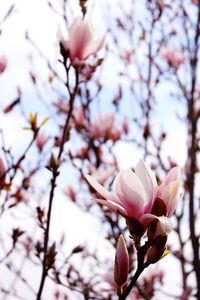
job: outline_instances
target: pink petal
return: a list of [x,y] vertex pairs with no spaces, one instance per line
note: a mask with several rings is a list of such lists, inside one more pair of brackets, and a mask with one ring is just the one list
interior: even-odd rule
[[169,234],[172,230],[172,224],[169,218],[168,218],[164,216],[160,216],[162,217],[157,217],[158,223],[156,230],[156,232],[154,237],[155,237],[159,235],[166,236],[170,235]]
[[152,222],[154,220],[158,220],[159,224],[157,226],[156,231],[154,235],[154,238],[159,235],[167,236],[172,230],[172,224],[169,218],[168,218],[164,216],[158,217],[154,215],[150,214],[145,214],[139,220],[146,230],[150,222]]
[[165,191],[166,198],[164,200],[166,205],[167,211],[167,216],[170,217],[171,217],[174,212],[175,209],[178,201],[179,199],[179,185],[178,181],[173,181],[175,182],[170,183],[167,187]]
[[175,167],[171,169],[164,180],[163,181],[161,185],[160,184],[160,189],[163,189],[161,188],[169,184],[170,182],[178,180],[180,183],[181,181],[181,171],[180,167]]
[[73,60],[74,59],[76,58],[80,60],[84,60],[86,57],[86,50],[92,41],[92,33],[90,24],[86,21],[84,21],[79,18],[75,20],[70,29],[70,54]]
[[140,160],[136,166],[135,169],[136,174],[142,183],[146,192],[147,196],[147,201],[148,201],[145,208],[145,212],[150,212],[152,207],[153,201],[153,200],[155,197],[157,190],[157,183],[156,178],[150,167],[143,162],[143,160]]
[[115,179],[114,184],[116,192],[118,197],[121,201],[122,202],[125,209],[128,213],[128,216],[133,217],[137,219],[138,218],[142,215],[143,211],[144,204],[146,200],[146,194],[144,190],[144,188],[141,182],[134,172],[130,170],[123,170],[125,171],[121,171]]
[[146,214],[142,216],[139,220],[139,221],[143,226],[145,230],[146,230],[146,229],[151,221],[153,221],[153,220],[158,218],[158,217],[152,214]]
[[110,201],[108,200],[109,201],[102,199],[95,199],[96,203],[97,201],[98,203],[103,205],[110,209],[111,211],[121,214],[122,216],[126,216],[127,214],[124,208],[122,208],[124,207],[120,205],[115,202]]
[[108,191],[100,184],[99,184],[95,178],[90,175],[86,175],[85,177],[90,185],[102,196],[106,199],[114,202],[120,204],[121,202],[113,195]]
[[97,41],[93,42],[89,44],[88,45],[88,46],[85,51],[85,58],[86,58],[93,54],[97,53],[100,49],[104,47],[105,43],[105,36],[103,37]]

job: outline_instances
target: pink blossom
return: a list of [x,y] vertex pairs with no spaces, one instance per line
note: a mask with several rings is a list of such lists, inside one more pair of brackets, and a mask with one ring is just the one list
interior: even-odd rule
[[[113,211],[119,213],[127,219],[136,219],[145,229],[153,219],[163,216],[170,217],[174,211],[179,198],[180,176],[180,168],[176,167],[171,170],[160,186],[158,186],[155,175],[153,173],[150,167],[145,164],[141,159],[136,166],[135,171],[129,170],[121,170],[114,181],[114,188],[117,195],[114,195],[108,191],[101,185],[90,175],[86,176],[87,180],[93,187],[104,199],[96,199],[97,202],[107,207]],[[169,226],[168,221],[166,226]]]
[[79,130],[87,126],[88,125],[87,120],[85,117],[85,115],[84,110],[82,106],[78,107],[75,111],[74,109],[73,115],[76,129]]
[[115,142],[120,139],[121,133],[121,132],[118,128],[114,127],[115,117],[114,113],[110,113],[112,114],[104,115],[100,115],[98,119],[94,121],[92,125],[89,129],[89,135],[92,137],[98,138],[102,138],[109,139]]
[[76,198],[77,192],[72,186],[68,186],[64,191],[65,195],[66,195],[70,198],[72,202],[76,202]]
[[115,281],[118,286],[123,286],[126,282],[128,277],[129,267],[129,257],[128,252],[125,241],[122,234],[119,237],[117,244],[115,259],[114,278]]
[[95,41],[94,39],[92,26],[90,22],[85,20],[80,17],[77,17],[71,25],[69,29],[69,39],[67,40],[64,39],[61,33],[60,34],[60,42],[63,47],[66,51],[70,51],[70,54],[69,52],[71,63],[74,65],[79,64],[84,61],[91,55],[95,54],[103,47],[104,43],[104,37],[100,39]]
[[36,145],[37,147],[40,152],[42,151],[44,146],[46,143],[48,139],[48,137],[42,134],[39,134],[36,139]]
[[170,49],[166,47],[164,47],[161,52],[162,53],[162,57],[166,60],[168,64],[175,68],[176,70],[184,63],[184,59],[183,55],[179,50],[175,49]]
[[0,59],[0,73],[3,73],[5,70],[7,66],[7,59],[3,56],[1,56]]
[[111,165],[104,169],[97,169],[92,165],[91,164],[90,169],[91,174],[95,174],[96,178],[97,178],[99,183],[102,184],[104,184],[109,178],[110,177],[112,176],[115,170],[115,167],[112,165]]

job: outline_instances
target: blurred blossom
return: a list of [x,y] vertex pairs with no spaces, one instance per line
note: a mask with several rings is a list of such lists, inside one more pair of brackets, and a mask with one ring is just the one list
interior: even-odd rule
[[114,275],[114,279],[118,287],[122,287],[127,281],[129,270],[129,256],[125,241],[122,234],[119,237],[117,244],[115,259]]
[[0,59],[0,73],[3,73],[5,70],[7,66],[7,59],[3,56],[1,56]]
[[67,40],[63,37],[61,32],[59,32],[59,39],[62,46],[65,50],[65,51],[69,51],[69,55],[71,63],[74,65],[79,65],[84,61],[91,55],[95,54],[103,47],[105,38],[104,37],[98,40],[94,40],[93,29],[91,23],[87,20],[82,19],[81,17],[77,17],[71,25],[69,29],[69,39]]
[[[140,281],[140,289],[145,291],[145,293],[148,297],[148,299],[152,299],[156,290],[157,287],[158,289],[158,283],[163,284],[163,279],[164,275],[163,271],[159,270],[158,271],[154,270],[154,272],[148,272],[146,276],[142,277]],[[138,289],[134,289],[131,294],[132,297],[129,299],[136,300],[134,299],[138,299],[142,300],[143,298],[141,295],[140,291]]]
[[92,123],[92,124],[89,129],[89,134],[91,137],[100,138],[110,139],[114,141],[115,142],[120,139],[121,135],[121,131],[118,128],[114,127],[115,116],[113,112],[112,114],[106,115],[100,115],[98,119]]
[[163,47],[161,51],[162,57],[166,60],[168,64],[175,68],[176,70],[184,63],[184,59],[183,55],[179,50],[175,49],[170,49],[166,47]]
[[90,172],[91,174],[95,176],[100,184],[105,184],[106,181],[113,175],[115,171],[115,167],[113,166],[108,166],[107,168],[103,169],[96,169],[96,167],[92,165],[89,166]]
[[76,197],[77,191],[71,186],[69,186],[64,190],[64,194],[68,196],[71,200],[72,202],[76,202]]
[[40,152],[42,151],[44,146],[48,140],[48,137],[43,134],[38,134],[37,138],[36,139],[36,145],[38,149]]
[[74,109],[73,115],[76,129],[79,131],[81,129],[87,126],[88,125],[87,121],[85,117],[84,111],[82,106],[78,107],[75,111]]
[[64,113],[68,113],[69,109],[68,104],[66,104],[63,100],[59,99],[58,99],[53,103],[56,108],[61,112]]
[[[136,226],[135,221],[140,228],[143,232],[151,221],[155,219],[159,221],[159,217],[164,216],[170,217],[173,213],[180,195],[179,193],[180,183],[180,168],[178,167],[173,168],[168,174],[164,181],[158,186],[155,176],[149,166],[147,166],[141,159],[135,167],[135,173],[131,170],[126,170],[120,171],[114,181],[114,188],[116,192],[116,196],[108,191],[91,176],[87,174],[86,178],[89,183],[104,199],[96,199],[97,202],[107,207],[113,211],[119,213],[126,218],[130,232],[134,231]],[[162,229],[170,227],[167,217],[166,219],[162,219]]]

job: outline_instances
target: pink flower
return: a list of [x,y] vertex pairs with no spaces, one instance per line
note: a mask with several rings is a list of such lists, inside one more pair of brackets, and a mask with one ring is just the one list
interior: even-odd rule
[[80,17],[77,17],[72,24],[69,29],[69,39],[65,40],[62,35],[63,34],[59,34],[60,36],[60,42],[63,47],[66,51],[70,51],[70,54],[69,52],[71,63],[74,65],[79,64],[83,61],[84,61],[91,55],[95,54],[103,47],[104,43],[104,37],[100,39],[95,41],[93,35],[93,31],[92,26],[89,21],[84,20]]
[[95,175],[98,180],[98,181],[100,184],[104,184],[109,178],[110,177],[112,176],[115,171],[115,167],[112,165],[111,165],[106,168],[101,168],[97,169],[95,166],[91,165],[89,168],[91,173]]
[[129,269],[129,257],[128,252],[125,241],[122,234],[119,237],[117,244],[115,259],[114,275],[114,279],[116,283],[119,287],[123,286],[127,281]]
[[48,140],[48,137],[42,134],[39,134],[36,139],[36,145],[40,153],[42,151],[45,145]]
[[184,63],[184,59],[183,55],[179,50],[175,49],[170,49],[166,47],[165,46],[162,50],[162,57],[166,60],[168,64],[175,68],[177,71],[179,67]]
[[100,139],[99,138],[109,139],[115,142],[120,139],[121,133],[120,129],[114,127],[115,117],[114,113],[110,113],[112,114],[104,115],[100,115],[98,119],[95,120],[92,125],[89,129],[89,135],[92,137]]
[[141,159],[136,166],[135,171],[127,170],[120,171],[114,181],[114,187],[117,195],[114,195],[108,191],[102,186],[90,175],[86,176],[87,180],[93,187],[104,199],[96,199],[97,202],[109,208],[113,211],[119,213],[127,219],[136,220],[146,229],[149,223],[154,219],[164,215],[165,216],[170,217],[173,213],[179,198],[180,176],[180,168],[178,167],[173,168],[159,187],[157,183],[156,178],[150,167],[145,164]]
[[79,131],[80,130],[88,125],[87,120],[85,117],[85,115],[84,110],[82,106],[78,107],[75,111],[74,109],[73,115],[76,129]]
[[157,198],[161,199],[163,200],[166,207],[166,214],[164,214],[168,217],[171,217],[173,214],[177,204],[177,202],[180,197],[179,188],[180,190],[181,178],[181,172],[179,167],[175,167],[171,169],[171,170],[163,181],[158,189],[157,194]]

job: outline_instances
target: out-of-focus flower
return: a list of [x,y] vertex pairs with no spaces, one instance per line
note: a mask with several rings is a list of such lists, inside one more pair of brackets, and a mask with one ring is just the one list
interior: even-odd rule
[[77,191],[71,186],[69,186],[64,190],[64,194],[68,196],[71,200],[72,202],[76,202]]
[[87,120],[86,120],[83,108],[82,107],[81,105],[80,107],[78,107],[75,111],[74,109],[73,115],[76,129],[79,131],[80,130],[83,128],[88,126]]
[[48,137],[43,134],[38,134],[37,138],[36,139],[36,145],[38,149],[40,152],[42,151],[44,146],[46,143],[48,139]]
[[114,113],[110,113],[112,114],[104,115],[100,115],[98,119],[93,122],[91,127],[89,129],[89,135],[92,137],[100,139],[99,138],[109,139],[115,142],[120,139],[121,135],[121,130],[115,127],[114,125],[115,117]]
[[184,63],[184,59],[183,55],[179,50],[175,49],[170,49],[166,47],[163,47],[161,51],[162,57],[166,60],[168,64],[175,68],[176,70]]
[[199,4],[199,0],[191,0],[192,5],[193,4],[197,4],[195,5]]
[[3,56],[1,56],[0,59],[0,73],[3,73],[5,70],[7,66],[7,59]]
[[[152,271],[147,273],[146,276],[143,276],[140,281],[140,289],[145,291],[146,296],[147,294],[148,299],[152,299],[154,296],[154,294],[158,288],[158,284],[163,285],[163,282],[164,272],[160,270],[154,270]],[[142,300],[143,298],[141,295],[140,291],[137,289],[133,289],[131,294],[131,298],[130,299],[134,300],[139,299],[137,300]]]
[[104,184],[109,178],[110,177],[112,176],[115,170],[115,167],[112,165],[109,166],[105,169],[96,169],[96,167],[92,165],[90,165],[90,170],[91,174],[94,174],[100,184]]
[[117,244],[115,259],[114,274],[114,280],[118,287],[122,287],[127,281],[129,269],[129,257],[128,252],[125,241],[122,234],[119,237]]
[[55,107],[60,111],[58,112],[66,113],[64,114],[68,113],[69,109],[69,108],[68,104],[64,103],[64,101],[60,99],[58,99],[53,103]]
[[93,29],[91,23],[87,20],[82,19],[81,17],[77,17],[71,25],[69,29],[69,39],[65,40],[61,33],[59,33],[59,39],[62,46],[65,50],[65,51],[69,51],[69,55],[71,63],[74,65],[79,65],[83,62],[91,55],[95,54],[103,47],[105,38],[104,37],[98,40],[94,40],[93,31]]
[[[158,188],[156,178],[150,167],[145,164],[141,159],[136,166],[135,171],[127,170],[120,171],[114,181],[114,187],[117,195],[114,195],[108,191],[91,176],[87,174],[86,178],[90,185],[105,199],[96,199],[97,202],[120,214],[125,217],[129,225],[135,221],[141,225],[144,231],[153,219],[159,219],[156,217],[165,216],[170,217],[174,211],[179,198],[180,176],[180,168],[176,167],[169,172],[166,178]],[[133,223],[131,227],[136,226]],[[134,231],[133,227],[130,231]]]

